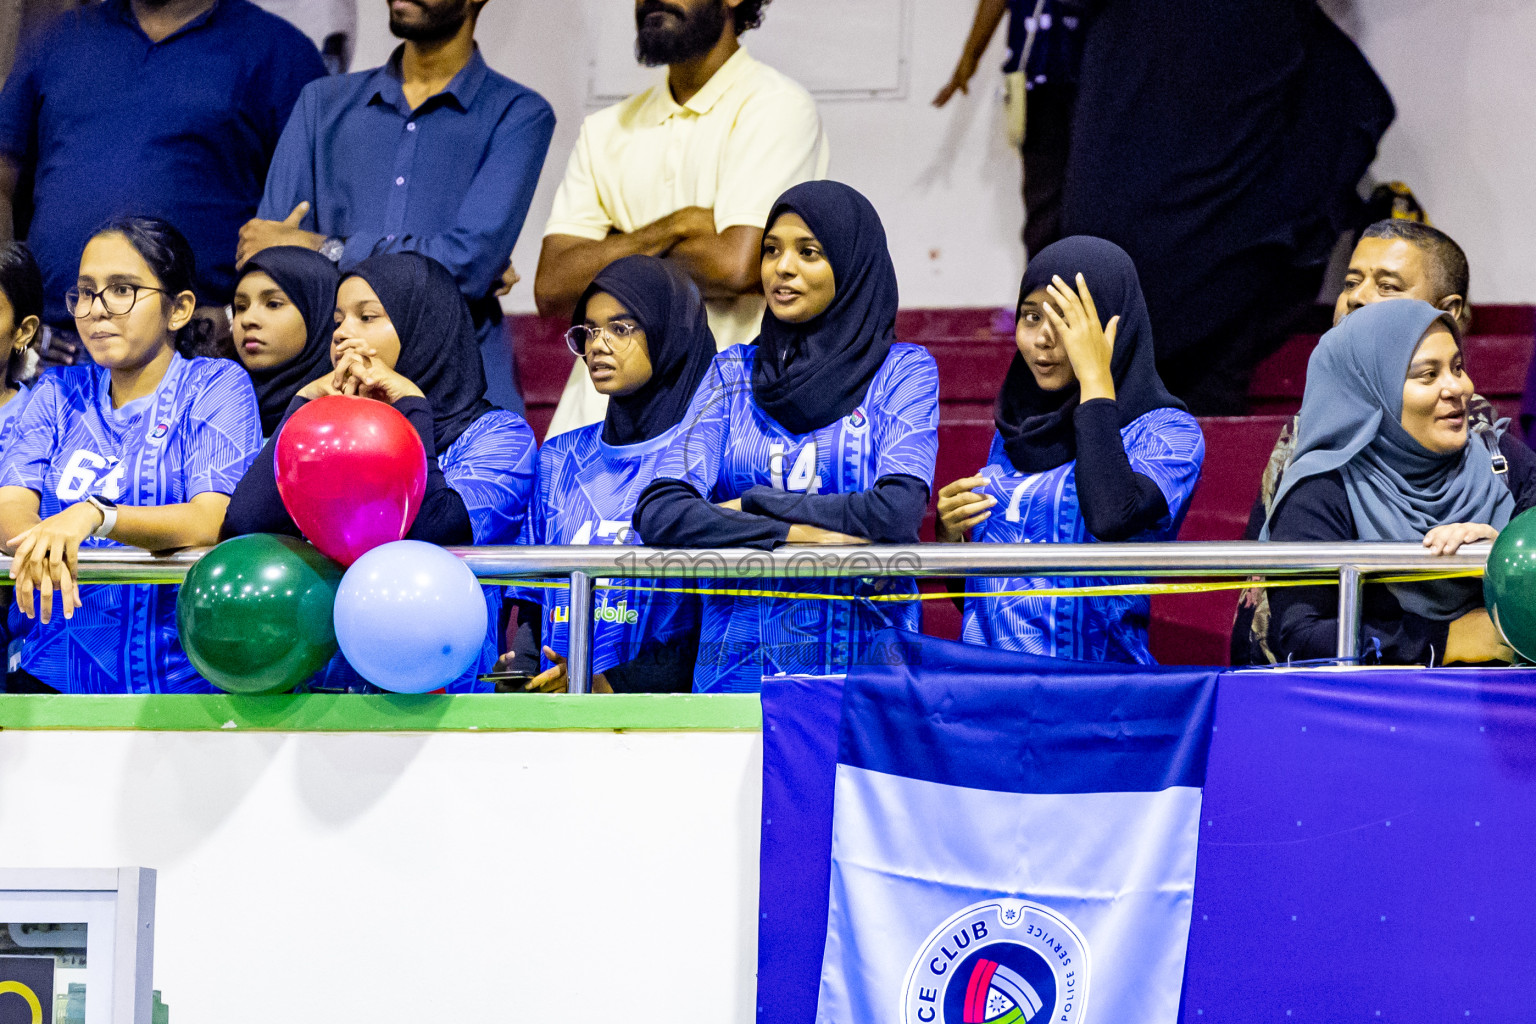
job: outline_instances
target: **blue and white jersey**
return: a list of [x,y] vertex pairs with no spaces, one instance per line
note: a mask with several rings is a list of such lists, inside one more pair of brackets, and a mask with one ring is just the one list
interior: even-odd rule
[[[755,405],[750,384],[756,345],[734,346],[716,357],[680,427],[681,432],[659,461],[655,476],[684,481],[713,503],[732,500],[758,484],[792,492],[848,494],[870,489],[881,476],[900,474],[919,478],[931,487],[937,451],[938,375],[933,357],[921,346],[896,342],[871,383],[862,406],[840,420],[807,434],[793,434]],[[921,617],[916,602],[827,601],[708,596],[704,598],[695,691],[759,691],[764,674],[830,674],[843,672],[867,647],[874,630],[891,626],[917,630]],[[915,591],[915,584],[869,580],[743,580],[701,581],[700,587],[866,595]]]
[[[1084,598],[1028,597],[966,598],[962,640],[1001,649],[1077,660],[1153,664],[1147,637],[1151,601],[1146,595]],[[1004,449],[1000,434],[994,436],[980,492],[997,500],[990,517],[972,531],[974,541],[996,543],[1092,543],[1078,501],[1074,461],[1037,474],[1016,472]],[[1131,469],[1155,481],[1164,496],[1170,514],[1132,541],[1174,541],[1201,473],[1206,445],[1196,419],[1182,410],[1163,408],[1148,412],[1120,430]],[[968,579],[967,592],[1002,591],[1134,583],[1140,580],[1100,577],[1069,578],[1003,577]]]
[[[438,460],[446,481],[462,498],[472,525],[473,542],[477,545],[507,545],[516,543],[524,531],[535,475],[538,448],[532,430],[522,416],[506,410],[494,410],[475,420]],[[499,654],[502,586],[483,586],[489,613],[488,633],[478,664],[447,688],[450,693],[494,692],[494,684],[479,681],[477,676],[492,671]]]
[[16,394],[0,408],[0,458],[9,448],[10,443],[16,434],[20,420],[33,392],[24,384],[18,384]]
[[[635,545],[641,543],[631,524],[639,495],[652,480],[656,464],[678,432],[678,426],[648,441],[618,447],[603,442],[601,422],[550,438],[540,451],[538,475],[527,527],[518,542],[530,545]],[[699,622],[699,598],[690,594],[671,595],[639,590],[633,591],[598,591],[595,596],[592,672],[597,673],[632,661],[644,652],[696,630]],[[568,656],[569,590],[512,587],[517,598],[542,605],[542,645]],[[642,579],[632,581],[641,587],[665,585],[662,581]],[[542,670],[554,666],[540,651]],[[676,581],[677,587],[692,587],[692,581]]]
[[[127,505],[156,506],[185,503],[201,493],[231,494],[261,446],[261,429],[256,399],[249,376],[236,361],[174,356],[156,393],[113,410],[108,369],[95,366],[73,367],[45,374],[36,386],[0,466],[0,486],[26,487],[40,494],[40,517],[45,519],[93,494]],[[19,667],[45,683],[70,693],[147,693],[216,692],[191,666],[176,635],[176,586],[96,585],[81,587],[82,608],[68,621],[56,610],[49,624],[27,620],[13,608],[11,626],[17,636],[25,634]],[[88,538],[82,547],[123,546],[112,540]]]
[[[508,545],[518,543],[524,528],[534,478],[537,446],[531,429],[521,415],[498,409],[478,418],[437,459],[448,485],[459,494],[469,515],[474,545]],[[502,586],[483,586],[489,615],[487,635],[479,659],[465,674],[445,687],[448,693],[494,692],[494,684],[478,680],[478,676],[492,671],[499,654]],[[359,677],[339,653],[307,684],[311,688],[375,693],[376,688]]]

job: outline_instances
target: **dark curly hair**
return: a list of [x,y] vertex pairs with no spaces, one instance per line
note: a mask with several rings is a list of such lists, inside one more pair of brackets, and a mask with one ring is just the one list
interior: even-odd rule
[[771,0],[743,0],[734,9],[734,27],[737,35],[760,26],[764,16],[764,10]]
[[[14,329],[30,316],[41,322],[44,308],[44,286],[40,271],[29,249],[22,243],[12,241],[0,246],[0,288],[12,308]],[[4,383],[8,387],[15,387],[26,364],[26,349],[11,352],[5,359]],[[4,339],[7,346],[11,339]]]

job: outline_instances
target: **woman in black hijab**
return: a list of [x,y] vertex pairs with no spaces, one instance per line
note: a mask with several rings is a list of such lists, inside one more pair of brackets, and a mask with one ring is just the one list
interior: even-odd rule
[[[937,370],[925,348],[896,341],[897,286],[882,224],[868,200],[847,185],[818,180],[793,187],[776,202],[765,228],[761,269],[768,310],[756,345],[731,348],[717,357],[639,503],[636,522],[647,545],[669,547],[773,547],[782,543],[915,543],[928,496],[937,448]],[[754,638],[700,659],[694,689],[756,690],[765,671],[834,672],[843,670],[874,629],[893,620],[915,627],[916,607],[893,603],[879,606],[831,601],[790,602],[755,598],[705,598],[703,637]],[[857,595],[858,583],[774,581],[776,588]]]
[[[605,421],[552,437],[540,451],[536,484],[522,543],[545,545],[637,543],[630,524],[638,497],[652,479],[657,462],[672,439],[717,352],[700,293],[691,280],[661,259],[639,255],[618,260],[601,270],[576,307],[566,341],[584,362],[598,391],[609,397]],[[690,689],[699,618],[697,598],[638,589],[606,600],[618,613],[598,616],[593,642],[594,691],[640,692]],[[517,591],[520,625],[510,666],[536,675],[530,689],[564,690],[566,682],[568,592],[562,589]],[[660,585],[655,581],[638,580],[640,588]]]
[[[939,491],[937,540],[1007,543],[1174,540],[1203,465],[1204,441],[1196,420],[1164,388],[1154,365],[1151,327],[1134,265],[1121,248],[1098,238],[1075,236],[1050,245],[1030,263],[1020,289],[1015,355],[995,405],[996,433],[987,465],[979,475],[949,483]],[[966,600],[963,639],[1005,649],[1085,660],[1151,663],[1146,636],[1149,605],[1146,597],[1074,598],[973,598]],[[1038,578],[968,580],[970,590],[1023,590],[1082,585],[1093,581]]]
[[[285,419],[310,399],[333,394],[358,395],[389,403],[406,416],[422,441],[428,460],[428,481],[421,507],[406,537],[438,544],[511,544],[522,532],[533,479],[536,446],[531,429],[520,415],[492,407],[484,398],[486,386],[472,319],[450,273],[431,258],[408,251],[366,259],[341,281],[337,294],[330,368],[301,389],[289,405]],[[280,429],[268,441],[233,494],[223,528],[226,537],[258,532],[300,535],[278,496],[273,459]],[[486,588],[493,630],[477,672],[488,671],[496,659],[501,588]],[[489,689],[469,678],[449,690]]]
[[301,389],[330,367],[330,343],[339,275],[334,264],[316,251],[296,246],[276,246],[258,252],[243,265],[232,304],[232,329],[237,356],[250,374],[257,394],[264,439],[273,437],[289,404]]
[[[494,408],[484,398],[486,388],[472,321],[450,273],[434,260],[416,253],[397,253],[366,259],[340,282],[327,367],[300,390],[289,403],[283,421],[306,402],[325,395],[350,394],[386,401],[404,414],[416,429],[428,457],[429,473],[426,494],[407,537],[445,545],[512,543],[521,530],[532,482],[535,445],[531,430],[521,416]],[[226,536],[263,532],[300,535],[277,494],[273,458],[278,436],[274,432],[236,490],[225,523]]]

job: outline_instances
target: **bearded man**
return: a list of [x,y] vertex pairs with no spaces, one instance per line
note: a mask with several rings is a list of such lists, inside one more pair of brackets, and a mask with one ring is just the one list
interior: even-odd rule
[[[636,0],[637,58],[643,65],[668,68],[652,87],[585,119],[545,230],[534,290],[540,313],[567,318],[597,272],[627,255],[645,254],[669,259],[700,287],[718,348],[755,339],[764,309],[760,268],[762,237],[773,202],[792,185],[827,175],[829,150],[815,102],[805,88],[751,57],[738,41],[741,34],[760,25],[767,0]],[[577,360],[547,436],[603,420],[607,400],[592,387],[584,362]]]
[[392,34],[404,40],[383,67],[314,81],[302,91],[277,147],[258,214],[240,232],[238,262],[271,245],[298,245],[321,251],[345,272],[370,255],[412,250],[434,258],[453,274],[475,318],[491,402],[521,413],[512,352],[502,331],[498,293],[511,285],[510,256],[526,217],[556,123],[552,108],[539,94],[488,68],[474,41],[475,24],[486,0],[387,0]]

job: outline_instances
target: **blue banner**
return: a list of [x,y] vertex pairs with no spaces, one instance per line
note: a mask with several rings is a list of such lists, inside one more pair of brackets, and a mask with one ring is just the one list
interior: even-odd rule
[[1524,1021],[1536,1019],[1536,751],[1536,672],[1512,669],[1368,670],[1227,673],[1221,678],[1202,820],[1184,1019],[1189,1024],[1235,1021]]
[[[1536,839],[1536,672],[1453,670],[1262,671],[1220,675],[1202,802],[1182,1010],[1183,1021],[1524,1019],[1536,993],[1536,887],[1529,882]],[[812,1024],[823,996],[823,1021],[901,1021],[916,953],[896,969],[865,970],[867,962],[900,960],[912,916],[940,916],[902,888],[941,861],[1018,872],[994,853],[1034,841],[995,823],[1025,820],[1018,809],[986,803],[1017,798],[1069,800],[1092,791],[1091,771],[1136,788],[1197,781],[1190,746],[1168,727],[1170,709],[1127,704],[1117,725],[1080,728],[1054,703],[1075,687],[1091,704],[1148,687],[1165,694],[1204,672],[1079,665],[892,633],[884,640],[895,664],[859,667],[844,689],[837,679],[775,679],[763,688],[765,767],[758,1019],[776,1024]],[[1077,918],[1025,893],[964,904],[979,920],[944,919],[914,941],[964,973],[964,984],[911,1009],[918,1020],[1037,1019],[1056,997],[1033,961],[974,955],[1005,929],[1010,908],[1062,947],[1088,940],[1087,1011],[1092,1022],[1131,1018],[1101,1001],[1104,958]],[[1067,872],[1125,860],[1136,838],[1099,831],[1086,819],[1056,848]],[[1085,755],[1081,767],[1066,767],[1072,749],[1087,750],[1112,736],[1152,756],[1139,767]],[[953,902],[984,886],[951,875],[936,902]],[[967,763],[975,765],[985,787],[964,786]],[[833,845],[834,792],[838,803],[837,863]],[[1008,709],[1007,690],[1030,695]],[[1038,758],[1020,731],[1042,740]],[[981,808],[955,803],[951,787]],[[1040,918],[1030,903],[1058,915]]]
[[816,1020],[830,1024],[899,1020],[900,1024],[1023,1024],[1034,1021],[1082,1022],[1091,1010],[1098,1019],[1173,1024],[1177,1018],[1193,894],[1200,803],[1216,677],[1215,672],[1146,673],[1132,683],[1119,671],[1072,675],[1041,671],[978,646],[996,680],[923,662],[861,666],[849,674],[844,690],[834,802],[829,912]]

